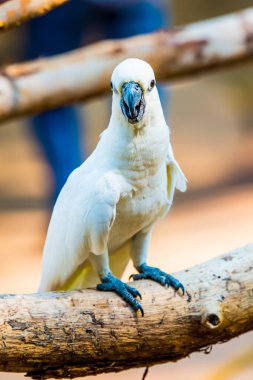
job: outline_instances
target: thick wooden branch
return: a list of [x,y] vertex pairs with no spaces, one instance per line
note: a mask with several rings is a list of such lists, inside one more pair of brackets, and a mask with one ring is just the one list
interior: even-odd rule
[[0,31],[2,31],[15,27],[28,20],[35,17],[41,16],[50,11],[56,7],[61,5],[70,0],[6,0],[0,2]]
[[113,69],[119,62],[128,57],[138,57],[147,61],[152,65],[159,80],[168,80],[180,78],[252,59],[253,55],[253,7],[239,13],[197,23],[168,31],[159,32],[123,40],[104,41],[54,58],[44,59],[33,62],[8,66],[0,74],[0,122],[13,117],[32,113],[95,97],[109,91],[110,77]]
[[142,304],[145,311],[145,316],[136,315],[124,301],[113,293],[105,293],[91,290],[25,295],[1,295],[0,300],[0,332],[1,336],[0,357],[0,371],[26,372],[34,378],[51,378],[76,377],[124,370],[130,368],[151,365],[168,361],[175,361],[185,357],[195,351],[205,350],[211,345],[225,341],[253,329],[253,244],[176,274],[178,278],[184,283],[187,289],[187,296],[181,297],[173,291],[151,281],[138,281],[133,284],[143,294]]

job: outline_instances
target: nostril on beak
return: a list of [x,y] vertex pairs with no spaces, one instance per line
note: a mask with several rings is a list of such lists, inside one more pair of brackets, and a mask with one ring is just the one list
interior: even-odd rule
[[141,102],[139,102],[135,107],[135,109],[137,112],[138,113],[139,113],[141,104]]

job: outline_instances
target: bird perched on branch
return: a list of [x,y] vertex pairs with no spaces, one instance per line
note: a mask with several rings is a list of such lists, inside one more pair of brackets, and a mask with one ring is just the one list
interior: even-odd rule
[[147,265],[147,258],[152,229],[157,220],[166,214],[171,206],[175,189],[186,191],[186,179],[174,157],[170,141],[169,129],[164,118],[156,85],[154,73],[150,65],[140,59],[127,59],[119,64],[113,71],[111,83],[112,91],[112,113],[108,128],[103,132],[96,148],[89,158],[70,175],[58,198],[53,211],[44,248],[42,276],[39,291],[78,289],[94,286],[100,281],[96,288],[101,291],[114,291],[136,310],[140,310],[143,316],[143,309],[137,297],[142,297],[135,288],[119,280],[130,258],[139,273],[131,276],[134,280],[151,279],[160,283],[184,291],[183,285],[175,278],[159,269]]

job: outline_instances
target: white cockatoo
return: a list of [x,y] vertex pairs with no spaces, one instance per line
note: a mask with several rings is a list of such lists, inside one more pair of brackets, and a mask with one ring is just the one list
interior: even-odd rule
[[95,286],[99,282],[97,289],[101,291],[114,291],[135,309],[144,312],[136,297],[142,297],[137,290],[119,280],[130,258],[139,273],[132,276],[134,280],[151,279],[165,285],[184,291],[183,285],[175,278],[158,269],[147,265],[147,256],[152,229],[157,220],[165,215],[171,207],[175,189],[186,191],[186,179],[174,157],[170,141],[170,134],[162,111],[153,70],[149,64],[139,59],[126,59],[115,68],[112,75],[111,86],[113,94],[112,99],[112,112],[108,128],[102,134],[96,149],[82,165],[71,173],[55,204],[46,239],[43,255],[43,267],[39,291],[78,289]]

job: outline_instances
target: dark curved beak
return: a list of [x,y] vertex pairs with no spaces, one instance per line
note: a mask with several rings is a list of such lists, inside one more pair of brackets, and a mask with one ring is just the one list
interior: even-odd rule
[[124,115],[128,120],[129,123],[134,124],[139,122],[142,118],[144,114],[146,103],[143,95],[143,91],[141,87],[138,83],[134,82],[127,82],[122,86],[121,108]]

